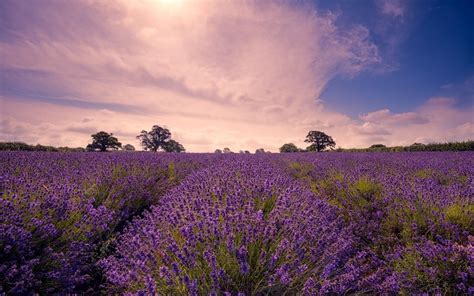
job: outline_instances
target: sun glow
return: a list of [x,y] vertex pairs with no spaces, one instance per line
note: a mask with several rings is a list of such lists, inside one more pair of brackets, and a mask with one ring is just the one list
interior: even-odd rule
[[185,0],[155,0],[154,2],[158,4],[161,7],[159,8],[170,10],[177,10],[183,8]]

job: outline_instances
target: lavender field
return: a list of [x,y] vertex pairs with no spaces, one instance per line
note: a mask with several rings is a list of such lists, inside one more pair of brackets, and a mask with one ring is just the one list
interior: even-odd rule
[[474,156],[473,152],[359,153],[230,154],[172,154],[139,152],[82,153],[1,152],[0,157],[0,294],[64,294],[68,293],[166,295],[254,295],[417,294],[474,295]]

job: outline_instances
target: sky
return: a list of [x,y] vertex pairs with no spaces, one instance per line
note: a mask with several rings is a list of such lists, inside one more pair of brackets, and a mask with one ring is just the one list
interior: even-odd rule
[[101,130],[112,133],[123,143],[140,147],[135,135],[156,125],[167,127],[174,138],[190,152],[210,152],[228,147],[233,151],[263,149],[277,152],[282,144],[292,142],[301,147],[306,147],[304,140],[309,130],[322,131],[333,137],[339,147],[366,147],[378,143],[389,146],[474,139],[474,1],[333,0],[295,1],[182,0],[52,1],[2,0],[0,4],[0,141],[21,141],[32,144],[77,147],[84,147],[92,141],[90,135]]

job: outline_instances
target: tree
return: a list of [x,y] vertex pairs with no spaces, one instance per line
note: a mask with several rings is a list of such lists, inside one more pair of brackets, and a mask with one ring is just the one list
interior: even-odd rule
[[223,153],[231,153],[233,152],[229,149],[231,148],[227,148],[227,147],[223,149]]
[[315,151],[319,152],[324,150],[329,147],[334,148],[336,144],[334,140],[329,136],[323,132],[319,131],[310,131],[306,137],[305,142],[310,143],[312,144],[306,148],[309,151]]
[[286,143],[288,144],[285,144],[281,147],[279,149],[280,153],[288,153],[299,152],[300,150],[295,144],[291,143]]
[[260,153],[265,153],[265,150],[262,148],[258,148],[260,149],[256,149],[255,153],[257,154]]
[[171,132],[166,128],[161,127],[155,124],[150,132],[143,130],[141,132],[137,137],[139,140],[142,147],[146,150],[150,150],[155,152],[161,149],[167,152],[180,152],[185,151],[184,147],[176,141],[171,139]]
[[125,144],[127,145],[124,145],[122,149],[126,151],[135,151],[135,147],[134,146],[130,144]]
[[163,128],[155,124],[150,132],[143,130],[141,132],[136,138],[140,141],[141,146],[146,150],[150,150],[155,152],[164,147],[165,143],[171,138],[171,132],[167,128]]
[[185,150],[185,148],[181,144],[176,141],[172,139],[171,139],[165,143],[163,147],[164,151],[169,152],[178,152],[176,153],[184,152]]
[[216,153],[221,154],[222,152],[222,150],[220,149],[216,149],[214,153]]
[[116,150],[120,148],[121,148],[121,144],[116,137],[113,137],[113,134],[102,131],[92,135],[91,136],[93,140],[91,144],[88,144],[86,149],[89,151],[95,151],[100,150],[98,151],[104,152],[108,150]]
[[374,144],[369,147],[370,148],[385,148],[387,147],[383,144]]

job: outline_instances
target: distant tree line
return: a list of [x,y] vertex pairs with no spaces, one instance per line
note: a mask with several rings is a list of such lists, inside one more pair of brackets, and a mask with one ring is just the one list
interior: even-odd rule
[[40,145],[40,144],[35,145],[31,145],[21,142],[0,142],[0,151],[36,151],[59,152],[82,152],[86,151],[84,148],[80,147],[73,148],[67,147],[57,147]]
[[[320,152],[325,150],[329,148],[329,149],[333,150],[336,144],[332,137],[320,131],[310,131],[306,137],[305,142],[311,144],[305,149],[299,148],[293,143],[287,143],[283,145],[283,146],[279,148],[280,153],[289,153],[300,152],[315,151]],[[215,153],[233,153],[229,148],[224,148],[223,150],[219,149],[215,149]],[[260,148],[255,151],[255,154],[264,153],[268,153],[262,148]],[[243,151],[241,149],[239,153],[251,153],[248,151]]]
[[418,143],[414,143],[408,146],[400,146],[388,147],[383,144],[374,144],[367,148],[349,148],[351,149],[340,148],[334,149],[336,143],[332,138],[323,132],[319,131],[310,131],[304,141],[311,144],[305,149],[298,148],[294,143],[287,143],[280,147],[279,149],[281,153],[307,152],[311,151],[315,151],[319,152],[327,150],[328,148],[332,151],[339,152],[406,152],[429,151],[474,151],[474,141],[453,142],[443,143],[432,143],[428,144]]
[[349,149],[339,148],[334,151],[339,152],[406,152],[439,151],[439,152],[446,151],[474,151],[474,141],[465,141],[461,142],[435,143],[426,144],[418,143],[414,143],[408,146],[398,146],[388,147],[382,144],[375,144],[367,148],[353,148]]
[[[334,149],[336,144],[332,137],[320,131],[310,131],[307,135],[305,141],[309,146],[304,149],[298,147],[293,143],[286,143],[279,148],[280,153],[310,152],[314,151],[319,152],[328,150],[338,152],[405,152],[428,151],[474,151],[474,141],[470,140],[461,142],[435,143],[426,144],[420,143],[414,143],[408,146],[400,146],[388,147],[383,144],[374,144],[367,148],[340,148]],[[39,145],[31,145],[21,142],[0,142],[0,151],[38,151],[61,152],[108,151],[112,150],[135,151],[135,146],[128,144],[122,145],[112,133],[101,131],[92,135],[92,143],[88,144],[86,148],[78,147],[74,148],[66,147],[58,147]],[[145,151],[184,152],[185,148],[178,142],[171,138],[171,132],[166,128],[154,125],[150,131],[142,130],[140,134],[136,137]],[[216,149],[214,153],[233,153],[230,148],[226,147],[222,149]],[[261,148],[255,150],[255,154],[264,153],[270,153]],[[239,153],[251,154],[248,150],[240,150]]]
[[[135,147],[130,144],[123,145],[113,134],[103,131],[98,131],[100,132],[91,135],[92,139],[92,143],[90,143],[84,148],[80,147],[76,148],[45,146],[39,144],[37,145],[31,145],[21,142],[0,142],[0,151],[36,151],[59,152],[74,152],[97,151],[101,152],[118,150],[129,151],[135,151]],[[171,138],[171,133],[167,128],[163,128],[155,124],[150,131],[142,130],[140,134],[136,137],[145,151],[150,150],[150,151],[179,152],[184,152],[185,148],[178,142],[172,139]]]
[[[222,151],[221,149],[217,149],[213,152],[218,154],[225,153],[223,154],[230,153],[235,153],[231,151],[231,149],[226,147]],[[255,154],[264,153],[272,153],[269,151],[265,151],[264,148],[258,148],[257,150],[256,148]],[[251,154],[251,152],[247,150],[239,150],[239,153],[242,154]]]

